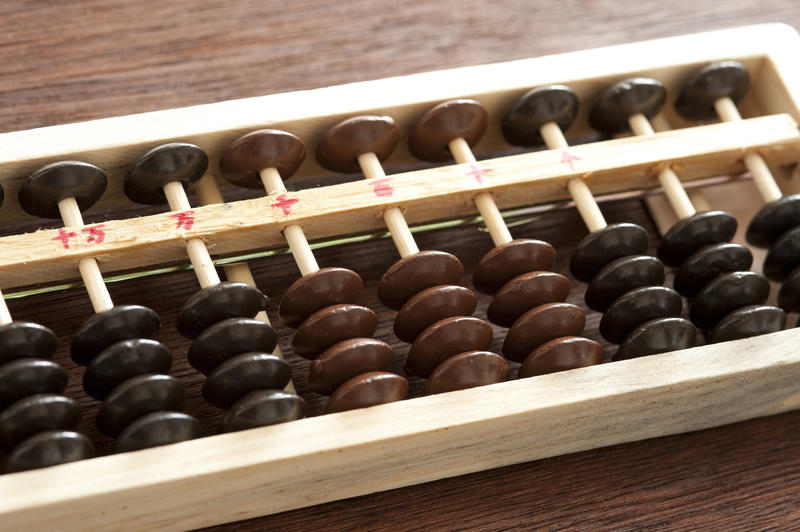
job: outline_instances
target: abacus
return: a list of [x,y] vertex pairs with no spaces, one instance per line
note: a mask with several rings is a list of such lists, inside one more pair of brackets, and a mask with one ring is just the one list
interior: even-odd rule
[[[80,412],[73,399],[62,395],[67,375],[50,357],[56,348],[53,332],[33,323],[14,321],[5,305],[0,305],[0,432],[7,474],[0,476],[0,516],[7,527],[187,528],[226,522],[560,454],[731,423],[800,408],[800,358],[795,314],[800,310],[800,220],[797,163],[800,159],[800,74],[796,66],[800,35],[785,25],[763,25],[507,63],[467,68],[0,135],[0,181],[6,194],[0,217],[9,224],[34,217],[62,220],[55,227],[0,237],[0,277],[4,291],[82,279],[95,312],[74,335],[70,356],[87,367],[82,388],[100,401],[96,426],[115,442],[97,455],[91,435],[75,431]],[[156,339],[161,320],[154,312],[140,305],[114,305],[103,280],[110,274],[186,262],[188,256],[201,289],[181,309],[175,326],[192,344],[174,354]],[[398,312],[382,337],[374,310],[358,302],[365,283],[356,270],[338,266],[320,268],[310,242],[389,230],[399,258],[375,286],[381,304]],[[504,211],[530,208],[542,220],[572,200],[587,229],[565,269],[555,268],[558,249],[537,238],[515,238]],[[491,236],[480,262],[468,265],[444,250],[420,250],[413,225],[479,215]],[[270,324],[267,300],[241,256],[288,245],[301,275],[279,301],[279,323]],[[222,413],[213,436],[200,437],[202,421],[184,411],[185,385],[169,373],[173,358],[185,356],[202,375],[202,398]],[[659,237],[632,223],[608,223],[597,199],[645,191]],[[134,202],[161,207],[138,218],[114,215]],[[602,312],[598,334],[584,329],[588,312]],[[733,241],[738,221],[752,247],[769,249],[767,254]],[[105,212],[102,224],[84,224],[82,211]],[[308,365],[308,382],[293,384],[291,370]],[[225,202],[242,188],[261,189],[251,198]],[[582,287],[586,302],[568,299],[571,284]],[[284,180],[323,185],[288,191]],[[278,346],[278,331],[294,330],[291,341]],[[338,184],[326,184],[333,174],[354,174]],[[223,282],[211,257],[225,260]],[[311,391],[326,397],[308,405]],[[661,241],[654,257],[649,241]]]

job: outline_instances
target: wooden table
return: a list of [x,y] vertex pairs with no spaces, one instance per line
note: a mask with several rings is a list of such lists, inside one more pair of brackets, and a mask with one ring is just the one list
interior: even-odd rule
[[[112,0],[101,2],[3,2],[0,6],[0,66],[0,130],[8,131],[466,65],[487,63],[768,21],[782,21],[800,28],[800,9],[795,0],[733,1],[715,5],[686,1],[666,2],[478,2],[324,2],[319,0],[214,2]],[[460,528],[489,529],[600,528],[798,528],[800,517],[800,411],[711,430],[633,443],[484,472],[228,525],[240,529],[359,529],[382,530]],[[201,418],[208,433],[219,414],[199,400],[200,377],[182,359],[188,344],[173,329],[177,309],[198,287],[189,271],[111,285],[117,303],[135,302],[153,307],[167,324],[160,337],[177,354],[173,373],[188,384],[188,411]],[[79,398],[86,411],[81,428],[97,436],[91,424],[98,405],[80,390],[80,372],[66,354],[71,336],[92,310],[82,288],[11,301],[14,318],[40,320],[57,331],[61,346],[58,358],[73,376],[67,394]],[[396,258],[387,240],[328,249],[319,255],[320,264],[353,267],[365,277],[365,304],[373,306],[375,281]],[[560,211],[545,222],[528,223],[515,229],[516,235],[550,239],[560,252],[556,270],[564,273],[570,251],[584,231],[574,211]],[[487,236],[468,226],[424,234],[420,247],[444,249],[459,255],[470,270],[489,245]],[[252,264],[258,285],[276,301],[297,273],[289,256],[258,260]],[[607,206],[608,221],[637,221],[653,228],[639,201],[631,200]],[[391,339],[390,313],[380,315],[379,335]],[[590,317],[587,333],[596,335],[597,313]],[[577,283],[570,300],[578,302],[582,287]],[[288,330],[281,328],[281,346],[288,345]],[[98,438],[100,450],[107,450],[110,442]],[[302,378],[303,363],[292,360]]]

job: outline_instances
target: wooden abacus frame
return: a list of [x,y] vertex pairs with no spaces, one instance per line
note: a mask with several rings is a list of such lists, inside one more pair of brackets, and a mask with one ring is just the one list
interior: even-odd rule
[[[634,74],[654,77],[665,83],[673,97],[681,83],[698,67],[717,60],[737,59],[749,68],[754,85],[741,107],[746,121],[690,127],[667,106],[667,120],[678,129],[646,137],[633,137],[575,146],[569,151],[579,158],[566,165],[559,152],[543,151],[480,161],[489,176],[481,185],[470,176],[467,164],[390,175],[393,195],[378,196],[368,180],[290,193],[298,202],[289,216],[269,207],[272,197],[195,208],[195,226],[179,230],[171,213],[104,223],[104,243],[76,241],[67,249],[59,248],[58,229],[0,238],[0,277],[4,288],[75,278],[78,259],[95,256],[106,273],[185,259],[185,238],[208,238],[215,256],[282,245],[281,227],[300,223],[311,239],[381,228],[380,213],[388,207],[401,206],[411,223],[474,214],[473,196],[490,190],[502,208],[566,199],[565,181],[575,176],[586,178],[595,194],[656,187],[655,173],[669,163],[683,180],[742,172],[743,153],[757,150],[775,167],[800,161],[800,70],[796,66],[800,36],[787,25],[762,25],[541,58],[439,72],[0,135],[0,178],[8,198],[15,198],[22,179],[39,166],[56,160],[81,159],[108,170],[111,186],[98,210],[128,204],[121,192],[121,178],[128,166],[149,148],[173,140],[193,142],[208,150],[214,170],[223,150],[239,134],[265,127],[286,128],[314,147],[322,132],[342,118],[364,113],[391,114],[406,134],[417,118],[435,103],[458,97],[476,98],[489,110],[490,131],[474,150],[479,155],[506,148],[497,128],[499,118],[526,89],[550,83],[568,83],[588,103],[611,82]],[[785,332],[401,402],[0,477],[0,522],[10,528],[189,528],[242,519],[476,471],[618,443],[711,427],[800,408],[800,330]],[[326,174],[309,156],[298,177]],[[389,167],[414,161],[403,146],[387,163]],[[588,134],[586,106],[569,136]],[[20,208],[11,201],[0,212],[3,219],[20,219]],[[780,184],[786,193],[798,184],[782,177]]]

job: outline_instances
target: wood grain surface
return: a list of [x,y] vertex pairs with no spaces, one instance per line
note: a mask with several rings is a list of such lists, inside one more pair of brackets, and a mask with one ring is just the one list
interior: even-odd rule
[[[333,3],[318,0],[213,2],[117,1],[0,2],[0,131],[8,131],[459,66],[479,64],[769,21],[786,22],[800,29],[800,6],[793,0],[706,2],[517,1],[383,2],[361,0]],[[246,530],[283,529],[417,530],[444,529],[636,529],[649,528],[718,529],[797,529],[800,522],[800,411],[702,432],[639,442],[459,477],[219,527]],[[205,432],[211,434],[220,413],[200,400],[201,376],[184,362],[188,344],[173,328],[178,308],[198,288],[193,273],[184,271],[110,285],[115,302],[149,305],[161,315],[165,324],[160,337],[177,356],[172,373],[187,384],[187,411],[201,418]],[[98,405],[80,390],[80,370],[66,354],[72,335],[92,310],[82,287],[9,302],[14,318],[40,321],[54,329],[61,340],[57,360],[71,371],[68,393],[86,407],[82,426],[106,453],[111,444],[92,428]],[[320,266],[348,266],[363,275],[366,286],[360,303],[378,309],[375,293],[376,280],[398,256],[386,238],[321,250],[317,255]],[[568,209],[525,220],[511,230],[515,236],[549,239],[560,252],[554,270],[565,273],[569,253],[585,232],[575,210]],[[443,249],[461,257],[469,273],[490,245],[489,237],[474,224],[422,234],[419,248]],[[298,274],[290,256],[282,255],[251,262],[258,285],[276,302]],[[650,218],[638,199],[602,205],[609,222],[634,221],[654,231]],[[391,312],[380,312],[379,336],[391,342],[398,354],[397,371],[406,348],[391,335]],[[280,326],[281,345],[296,370],[295,381],[301,386],[308,366],[288,351],[289,330]],[[598,313],[588,315],[587,335],[597,338]],[[575,282],[569,301],[581,302],[584,286]],[[322,401],[309,395],[315,412]],[[489,299],[480,299],[479,313],[485,309]],[[277,324],[274,303],[269,313]]]

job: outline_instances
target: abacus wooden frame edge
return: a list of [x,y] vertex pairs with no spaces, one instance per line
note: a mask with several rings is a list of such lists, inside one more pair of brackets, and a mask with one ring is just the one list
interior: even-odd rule
[[670,434],[692,431],[800,408],[800,352],[796,348],[800,330],[795,329],[758,337],[592,367],[411,400],[231,434],[0,477],[0,517],[8,528],[79,530],[95,527],[118,530],[153,528],[185,529],[248,518],[536,459]]

